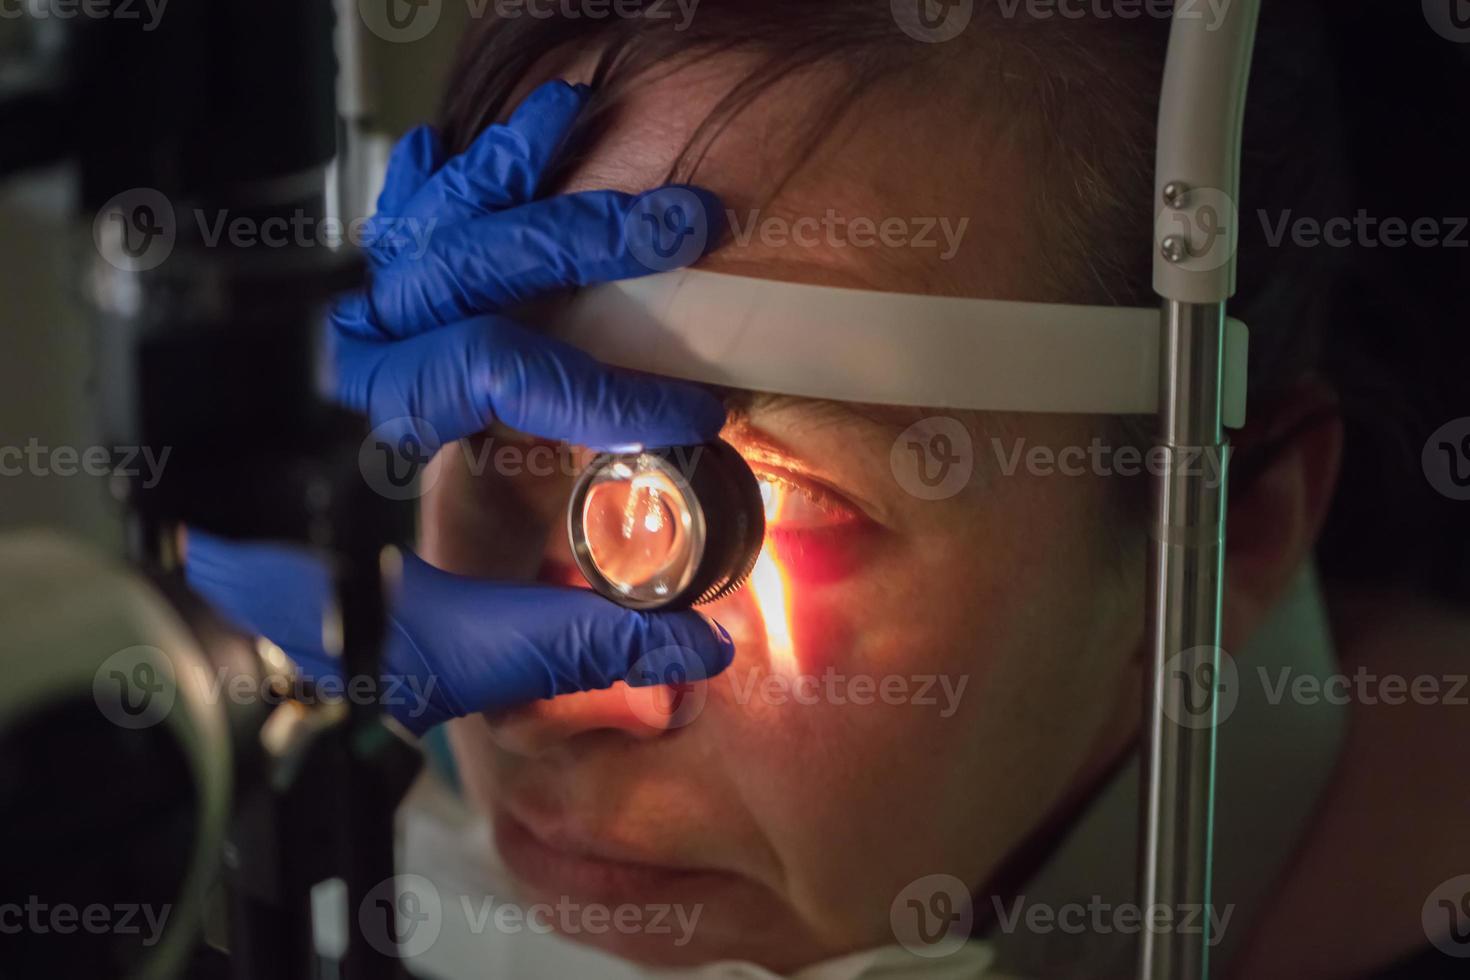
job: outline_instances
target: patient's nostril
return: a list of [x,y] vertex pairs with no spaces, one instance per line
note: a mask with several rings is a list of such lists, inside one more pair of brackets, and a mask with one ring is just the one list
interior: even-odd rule
[[661,687],[636,688],[620,683],[604,690],[572,693],[530,704],[514,710],[487,717],[491,738],[502,751],[525,757],[533,757],[562,748],[571,740],[595,733],[620,735],[640,741],[659,737],[677,727],[675,709],[679,706],[669,689]]

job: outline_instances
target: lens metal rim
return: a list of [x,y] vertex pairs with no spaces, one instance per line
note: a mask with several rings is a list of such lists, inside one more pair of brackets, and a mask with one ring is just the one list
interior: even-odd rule
[[[687,608],[719,600],[737,591],[747,580],[761,552],[765,533],[764,503],[756,476],[734,447],[719,439],[697,446],[635,452],[598,454],[578,478],[567,510],[568,536],[577,566],[594,591],[630,609],[646,610]],[[691,540],[697,543],[687,576],[681,576],[680,587],[664,596],[643,599],[626,593],[610,582],[593,561],[582,518],[587,495],[601,473],[618,462],[631,466],[645,465],[652,459],[680,491],[691,521]]]

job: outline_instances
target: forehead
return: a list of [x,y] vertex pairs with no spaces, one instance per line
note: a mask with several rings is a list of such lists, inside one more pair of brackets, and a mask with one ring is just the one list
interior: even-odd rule
[[[724,202],[732,229],[724,245],[701,261],[698,267],[758,277],[886,290],[1013,299],[1041,299],[1033,254],[1037,252],[1028,216],[1030,174],[1008,124],[971,109],[956,89],[894,81],[845,102],[840,113],[828,111],[830,97],[842,98],[843,79],[833,70],[815,69],[769,83],[707,143],[696,144],[697,167],[683,178],[716,191]],[[723,54],[635,80],[619,100],[604,136],[589,148],[560,191],[608,188],[637,192],[662,184],[673,166],[724,97],[753,70],[749,58]]]

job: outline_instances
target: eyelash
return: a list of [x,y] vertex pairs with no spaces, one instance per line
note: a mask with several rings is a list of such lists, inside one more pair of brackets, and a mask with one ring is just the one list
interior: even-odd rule
[[[771,487],[773,492],[793,496],[823,513],[827,519],[814,527],[825,529],[856,522],[861,519],[855,508],[843,502],[833,493],[804,481],[800,481],[766,470],[757,471],[757,477],[762,483]],[[769,521],[768,526],[774,528],[798,526],[798,521]],[[768,505],[768,521],[770,509]]]

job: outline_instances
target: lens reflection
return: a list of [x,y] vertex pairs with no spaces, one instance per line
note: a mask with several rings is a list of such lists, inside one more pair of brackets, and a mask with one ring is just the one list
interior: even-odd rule
[[688,504],[681,490],[664,473],[657,470],[636,471],[625,465],[614,466],[589,489],[583,506],[582,523],[589,555],[604,578],[621,592],[642,598],[663,597],[684,586],[692,575],[696,561],[689,526]]

